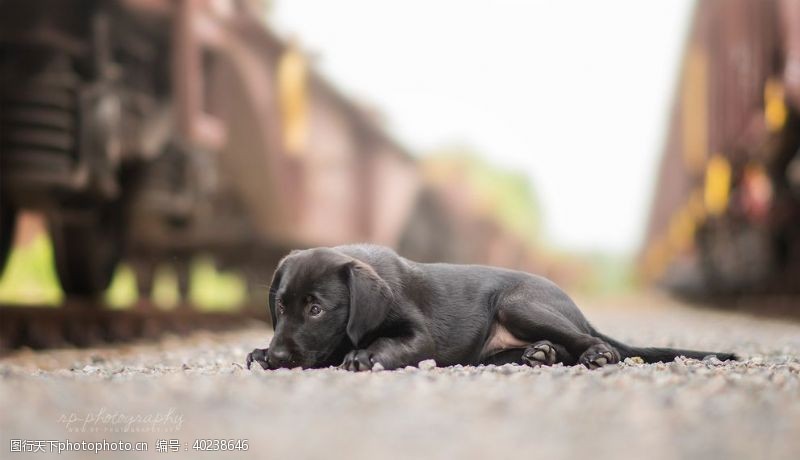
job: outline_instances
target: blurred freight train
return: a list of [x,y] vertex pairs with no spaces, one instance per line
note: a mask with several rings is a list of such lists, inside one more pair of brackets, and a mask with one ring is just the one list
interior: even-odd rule
[[92,298],[108,287],[116,267],[123,259],[133,266],[141,297],[150,295],[155,266],[166,262],[175,266],[182,296],[189,292],[188,262],[198,254],[209,254],[220,266],[240,270],[253,288],[268,284],[274,264],[291,248],[365,241],[393,246],[409,257],[523,267],[530,262],[524,241],[437,188],[425,182],[417,161],[381,128],[374,115],[342,95],[314,71],[296,47],[275,37],[260,20],[262,5],[256,1],[150,0],[0,0],[0,206],[0,264],[4,264],[10,249],[16,217],[21,209],[33,209],[45,215],[53,242],[57,273],[66,295]]
[[796,0],[705,0],[697,3],[685,51],[684,61],[661,166],[642,260],[647,275],[679,293],[697,295],[798,294],[800,289],[800,2]]

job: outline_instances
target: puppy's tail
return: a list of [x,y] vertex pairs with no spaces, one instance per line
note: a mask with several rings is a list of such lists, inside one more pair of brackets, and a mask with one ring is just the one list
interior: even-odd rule
[[668,348],[650,347],[633,347],[597,332],[597,336],[618,350],[622,359],[630,357],[641,357],[646,363],[669,362],[680,356],[688,358],[703,359],[708,356],[714,355],[721,361],[733,360],[735,361],[740,359],[738,356],[732,353],[689,350]]

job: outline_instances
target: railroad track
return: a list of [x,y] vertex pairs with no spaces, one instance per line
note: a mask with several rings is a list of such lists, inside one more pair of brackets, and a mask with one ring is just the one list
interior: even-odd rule
[[103,305],[89,302],[70,302],[59,307],[45,306],[0,305],[0,354],[22,347],[37,349],[64,347],[83,347],[157,337],[165,333],[183,334],[195,330],[227,330],[245,326],[259,321],[268,322],[268,315],[264,308],[242,308],[236,311],[224,312],[204,312],[188,307],[169,310],[163,310],[152,307],[138,307],[127,309],[110,309]]

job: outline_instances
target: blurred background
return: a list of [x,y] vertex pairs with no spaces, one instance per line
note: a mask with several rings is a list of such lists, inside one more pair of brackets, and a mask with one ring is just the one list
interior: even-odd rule
[[[653,286],[687,298],[731,304],[743,299],[779,299],[790,310],[797,306],[800,271],[800,1],[717,0],[656,2],[510,1],[371,2],[366,0],[114,0],[0,0],[0,305],[89,305],[95,309],[245,312],[251,307],[265,317],[264,301],[275,264],[289,249],[358,242],[382,243],[415,260],[497,265],[541,274],[584,296],[639,295],[644,303]],[[26,339],[16,326],[3,327],[7,341]]]

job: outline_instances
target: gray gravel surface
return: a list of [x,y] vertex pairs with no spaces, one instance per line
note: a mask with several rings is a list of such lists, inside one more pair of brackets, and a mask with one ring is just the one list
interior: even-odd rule
[[[779,459],[800,459],[800,323],[759,319],[745,315],[687,308],[655,295],[613,302],[580,302],[589,319],[604,332],[633,344],[673,346],[736,351],[747,359],[741,362],[683,360],[646,366],[632,360],[593,371],[578,367],[479,366],[350,373],[336,369],[263,371],[243,369],[244,357],[252,348],[265,346],[270,331],[257,326],[241,331],[221,334],[197,333],[185,338],[167,337],[157,342],[85,350],[21,351],[0,360],[0,458],[42,458],[56,455],[10,453],[10,439],[90,441],[142,441],[148,444],[150,456],[165,458],[444,458],[494,458]],[[248,439],[248,451],[204,452],[192,450],[195,439]],[[141,453],[73,453],[60,454],[67,458],[142,458]],[[155,453],[157,440],[179,439],[179,452]]]

